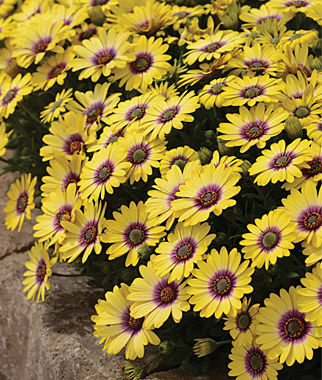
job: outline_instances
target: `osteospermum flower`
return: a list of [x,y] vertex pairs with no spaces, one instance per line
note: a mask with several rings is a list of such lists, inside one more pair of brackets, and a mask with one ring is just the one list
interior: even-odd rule
[[11,131],[8,133],[6,133],[6,127],[4,122],[0,122],[0,157],[4,155],[6,151],[6,149],[5,148],[9,140],[9,136],[11,135],[13,131]]
[[297,291],[299,287],[295,288],[291,286],[288,292],[281,288],[279,296],[271,292],[270,297],[264,300],[265,307],[260,308],[257,318],[259,322],[256,331],[258,335],[256,341],[259,345],[261,349],[267,351],[268,358],[273,359],[279,358],[280,363],[285,363],[289,366],[293,365],[295,361],[302,363],[306,357],[310,361],[313,356],[313,350],[320,346],[319,336],[320,334],[318,329],[314,322],[308,320],[306,314],[299,311]]
[[282,107],[277,108],[272,105],[265,107],[263,103],[260,103],[248,110],[246,107],[240,107],[239,114],[226,114],[226,117],[231,123],[220,123],[220,126],[217,130],[223,134],[219,136],[221,139],[226,141],[225,145],[229,147],[240,146],[240,152],[243,153],[247,151],[251,146],[255,145],[261,149],[265,147],[266,143],[270,138],[279,134],[283,129],[283,123],[288,116],[288,113],[284,111]]
[[257,344],[251,340],[249,340],[242,346],[234,344],[229,357],[231,361],[228,365],[230,370],[228,375],[236,378],[236,380],[249,379],[251,380],[256,379],[263,379],[276,380],[278,379],[278,375],[277,371],[282,369],[282,365],[275,359],[269,359],[266,352],[259,348]]
[[106,191],[110,195],[114,192],[114,188],[119,186],[127,180],[127,176],[126,175],[131,166],[131,163],[126,161],[126,152],[122,146],[118,143],[102,149],[94,154],[91,160],[86,162],[82,170],[81,177],[79,184],[82,198],[84,199],[88,198],[98,200],[99,198],[103,199]]
[[60,222],[61,227],[64,228],[66,234],[62,245],[59,250],[63,259],[68,259],[68,263],[74,261],[78,256],[82,254],[82,263],[84,263],[93,250],[98,254],[100,253],[102,248],[101,243],[101,235],[106,226],[106,220],[104,216],[106,204],[102,207],[101,203],[97,203],[86,201],[84,205],[84,209],[83,213],[80,209],[75,209],[75,220],[72,222],[64,218]]
[[106,77],[109,76],[114,68],[124,67],[128,59],[126,55],[126,52],[128,48],[128,33],[116,33],[115,29],[110,29],[107,31],[102,28],[98,30],[97,36],[82,41],[82,45],[74,46],[73,50],[79,58],[74,59],[73,64],[73,71],[82,70],[79,76],[79,80],[91,77],[92,82],[96,82],[102,74]]
[[297,292],[298,296],[298,303],[300,312],[306,313],[308,320],[316,321],[318,325],[322,325],[321,317],[322,307],[322,263],[320,262],[312,269],[312,273],[308,272],[305,277],[300,280],[304,288],[298,288]]
[[132,132],[134,133],[128,132],[123,139],[120,139],[120,143],[127,152],[126,158],[125,160],[131,164],[127,174],[131,185],[140,180],[147,182],[148,176],[152,174],[152,167],[158,168],[160,164],[160,161],[166,148],[165,141],[157,139],[149,141],[147,138],[138,133]]
[[90,152],[98,151],[102,149],[103,148],[105,148],[110,144],[116,143],[118,141],[119,137],[124,137],[125,135],[124,130],[117,127],[118,126],[113,125],[111,127],[107,126],[105,127],[100,135],[99,139],[94,141],[93,143],[89,145],[87,151]]
[[55,242],[61,243],[65,236],[65,231],[61,224],[61,221],[66,220],[73,222],[75,216],[74,209],[79,209],[81,205],[81,201],[77,193],[76,184],[69,185],[65,191],[58,188],[48,196],[43,198],[41,210],[44,213],[36,218],[37,223],[33,227],[35,231],[33,235],[41,241],[39,242],[46,241],[51,245],[57,243]]
[[31,211],[35,206],[34,201],[34,193],[37,177],[31,178],[31,174],[29,173],[27,174],[23,174],[21,178],[16,180],[16,182],[11,185],[7,194],[9,199],[6,204],[4,211],[7,214],[5,220],[5,224],[8,229],[14,230],[18,225],[18,233],[20,230],[25,217],[30,220],[31,216]]
[[57,93],[55,97],[55,101],[47,105],[44,109],[40,114],[42,123],[43,122],[50,122],[57,118],[61,113],[65,112],[67,103],[72,100],[72,89],[68,89],[66,92],[65,88],[61,93]]
[[171,202],[174,200],[180,185],[184,184],[187,178],[191,178],[194,174],[196,169],[200,164],[197,160],[192,163],[188,163],[182,170],[177,165],[173,165],[163,178],[155,178],[155,185],[151,186],[155,189],[148,191],[149,197],[146,202],[148,212],[151,218],[157,218],[160,224],[166,221],[166,229],[169,230],[173,224],[175,220],[171,206]]
[[153,108],[147,109],[147,116],[144,125],[144,130],[142,131],[145,135],[148,134],[150,139],[152,140],[158,137],[162,140],[166,134],[170,133],[172,128],[179,129],[183,129],[183,122],[192,122],[195,118],[190,114],[200,107],[198,103],[198,98],[193,91],[188,93],[184,93],[180,96],[174,96],[166,101],[160,99],[158,103],[154,104]]
[[236,204],[236,200],[230,199],[240,191],[240,187],[236,185],[240,178],[240,174],[221,163],[216,167],[210,164],[199,169],[192,178],[188,179],[185,184],[180,186],[179,191],[176,195],[177,198],[171,202],[171,206],[174,212],[174,216],[179,218],[179,222],[184,222],[185,226],[190,225],[194,225],[200,222],[207,220],[211,212],[218,216],[223,210]]
[[313,265],[322,260],[322,252],[321,247],[315,247],[311,244],[307,244],[304,240],[304,242],[302,242],[302,246],[303,250],[302,251],[303,255],[307,256],[306,260],[305,261],[306,266],[310,266]]
[[128,54],[132,57],[125,67],[123,68],[116,69],[114,79],[116,80],[120,79],[119,85],[121,86],[125,85],[126,90],[138,89],[144,92],[150,84],[155,80],[161,79],[170,69],[171,65],[167,62],[172,56],[164,54],[168,49],[168,45],[163,43],[162,37],[155,40],[154,36],[149,38],[141,36],[134,40],[134,44]]
[[292,221],[296,222],[296,234],[294,237],[294,242],[305,241],[317,248],[322,246],[322,186],[317,194],[317,186],[313,181],[308,181],[302,187],[301,192],[292,188],[290,195],[287,198],[282,200],[285,210],[290,216]]
[[185,165],[189,162],[196,161],[200,164],[198,153],[194,150],[188,146],[184,146],[182,147],[178,147],[166,152],[160,163],[160,172],[162,177],[165,178],[169,170],[175,165],[179,167],[183,172]]
[[235,247],[229,254],[225,247],[221,247],[220,253],[214,248],[208,256],[207,261],[200,261],[198,264],[199,269],[195,269],[193,273],[193,278],[187,281],[189,285],[187,292],[193,296],[188,301],[194,305],[194,311],[200,311],[200,316],[208,318],[214,315],[218,319],[223,314],[235,316],[242,305],[240,300],[244,294],[252,292],[253,288],[249,285],[254,268],[248,268],[249,260],[241,262],[241,256]]
[[54,159],[50,161],[46,169],[49,176],[42,176],[43,185],[40,187],[44,197],[55,191],[59,187],[62,191],[66,191],[70,184],[75,183],[78,189],[78,183],[80,180],[80,174],[82,169],[83,161],[82,156],[75,154],[69,161],[64,154],[57,154]]
[[199,102],[204,105],[207,110],[212,108],[215,106],[220,108],[223,104],[224,98],[224,87],[227,86],[227,83],[233,81],[235,77],[234,76],[230,76],[226,78],[218,78],[211,81],[208,85],[204,86],[199,95]]
[[322,145],[322,121],[318,120],[312,120],[312,123],[308,125],[305,126],[309,138],[314,140],[315,141],[319,144]]
[[218,149],[213,152],[212,159],[210,163],[210,164],[216,166],[214,167],[218,167],[221,163],[222,164],[226,167],[230,167],[231,168],[236,172],[241,173],[242,171],[241,165],[243,164],[243,161],[234,156],[226,156],[228,155],[220,156]]
[[12,80],[8,75],[6,78],[1,84],[0,99],[0,117],[6,118],[12,113],[13,113],[18,102],[20,102],[24,96],[32,92],[31,74],[27,73],[23,78],[21,74],[16,75]]
[[64,41],[70,34],[68,25],[67,27],[62,20],[55,23],[53,15],[49,12],[42,14],[37,14],[33,17],[20,24],[13,40],[13,43],[16,47],[13,54],[17,61],[18,65],[25,68],[29,67],[33,63],[38,64],[44,57],[47,52],[62,53],[64,52],[64,48],[59,44]]
[[255,334],[255,330],[257,323],[256,316],[259,310],[259,304],[255,304],[250,306],[251,299],[244,297],[241,308],[237,310],[237,314],[234,316],[228,315],[228,317],[224,317],[225,323],[223,329],[228,330],[231,336],[234,340],[234,344],[237,346],[246,346],[248,343],[253,341],[256,336]]
[[43,158],[44,161],[53,159],[56,154],[64,153],[67,158],[71,159],[74,154],[78,154],[83,156],[87,145],[93,142],[96,138],[95,134],[90,131],[85,129],[86,125],[86,117],[81,115],[80,113],[69,112],[62,117],[60,117],[58,121],[52,122],[51,126],[49,129],[50,134],[44,135],[43,140],[46,145],[40,149],[40,154]]
[[109,260],[111,260],[121,256],[127,253],[127,256],[125,264],[127,266],[131,265],[135,266],[138,262],[139,258],[138,251],[143,244],[150,246],[156,245],[161,238],[166,234],[164,232],[165,226],[159,226],[156,220],[149,217],[146,207],[141,200],[137,205],[133,202],[131,202],[128,208],[124,205],[121,206],[121,213],[117,212],[113,212],[114,220],[110,220],[107,222],[108,228],[102,237],[102,241],[106,243],[112,243],[107,250],[105,254],[109,255]]
[[267,75],[250,77],[246,76],[242,78],[236,78],[234,82],[229,82],[224,89],[224,99],[223,106],[239,106],[247,103],[250,106],[254,106],[258,102],[279,102],[278,96],[283,86],[282,79],[275,79],[271,78]]
[[33,301],[36,297],[37,303],[40,299],[44,302],[45,295],[45,291],[49,290],[50,286],[49,279],[52,273],[51,269],[56,260],[54,259],[50,259],[48,254],[47,247],[42,243],[36,242],[28,253],[29,255],[30,261],[25,262],[25,265],[28,270],[22,275],[25,277],[21,284],[25,285],[23,292],[28,292],[27,296],[27,300],[32,299]]
[[304,75],[308,77],[312,76],[311,64],[312,66],[313,56],[308,54],[308,46],[306,45],[300,46],[302,45],[296,45],[292,50],[288,44],[284,48],[285,54],[281,54],[281,61],[279,65],[279,72],[284,76],[290,74],[297,74],[297,71],[300,71]]
[[314,142],[312,142],[309,153],[311,158],[307,161],[305,161],[303,168],[300,168],[302,175],[300,178],[296,178],[292,184],[287,183],[283,184],[282,188],[289,190],[292,188],[298,189],[302,187],[304,183],[308,181],[312,181],[318,184],[322,179],[322,145],[317,144]]
[[94,125],[94,123],[102,121],[106,123],[107,121],[107,117],[112,111],[116,106],[119,101],[120,97],[120,93],[114,93],[107,96],[110,85],[110,83],[105,83],[103,84],[96,84],[94,90],[95,91],[88,91],[84,93],[77,91],[75,92],[75,96],[78,102],[72,100],[68,105],[68,107],[71,111],[80,112],[86,117],[86,126],[90,126]]
[[270,0],[267,4],[268,6],[273,8],[279,11],[287,13],[292,12],[301,12],[312,3],[315,1],[313,0],[287,0],[289,1],[281,0]]
[[216,235],[214,234],[209,234],[210,226],[206,223],[200,224],[193,226],[184,227],[182,223],[178,223],[175,228],[174,232],[169,234],[166,242],[161,242],[155,251],[159,255],[152,255],[151,257],[152,267],[156,273],[161,276],[167,275],[170,273],[169,281],[173,281],[176,280],[181,281],[184,277],[188,277],[192,272],[194,265],[202,260],[203,255],[207,250],[212,241]]
[[243,38],[240,33],[234,31],[218,30],[215,33],[200,39],[196,42],[191,43],[187,45],[187,49],[189,50],[186,54],[185,62],[189,65],[191,65],[197,61],[201,62],[205,60],[210,60],[217,59],[223,54],[233,50],[234,48],[238,46],[243,42]]
[[149,92],[146,92],[145,94],[138,96],[133,97],[129,100],[124,101],[119,103],[117,108],[114,109],[112,114],[108,117],[107,124],[113,126],[119,130],[123,128],[132,129],[136,131],[142,128],[145,122],[146,118],[146,111],[159,101],[161,97],[156,96]]
[[244,254],[244,259],[252,259],[252,267],[262,268],[265,263],[265,269],[267,270],[270,264],[275,264],[278,258],[290,255],[290,251],[295,247],[292,243],[294,236],[295,223],[290,221],[290,218],[283,209],[277,209],[266,214],[260,219],[259,218],[255,219],[255,224],[248,224],[247,227],[250,232],[242,235],[243,239],[239,244],[243,246],[242,251]]
[[75,54],[68,48],[64,53],[54,55],[47,59],[43,65],[37,67],[37,72],[33,76],[32,80],[36,90],[39,89],[44,89],[45,91],[52,87],[56,82],[61,86],[64,82],[67,75],[67,71],[71,68],[71,62],[74,58]]
[[254,181],[256,183],[260,186],[264,186],[269,182],[275,183],[279,181],[283,182],[285,181],[292,183],[295,178],[303,176],[300,169],[301,165],[303,167],[305,161],[309,159],[309,154],[310,142],[307,140],[301,140],[299,137],[290,144],[286,146],[285,140],[281,140],[271,145],[270,148],[262,151],[262,156],[258,157],[255,163],[250,167],[249,171],[250,175],[254,175],[258,174]]
[[187,300],[189,296],[186,292],[185,285],[176,281],[169,280],[169,276],[159,277],[151,267],[150,261],[147,266],[140,266],[139,270],[142,278],[135,278],[129,289],[128,300],[134,302],[130,309],[131,315],[135,318],[140,318],[144,317],[144,321],[142,327],[150,329],[161,327],[171,314],[174,322],[179,323],[182,317],[182,313],[189,310],[190,306]]
[[255,8],[251,8],[250,6],[246,5],[241,8],[241,12],[239,16],[241,20],[245,22],[242,27],[255,27],[264,23],[268,20],[275,20],[279,23],[282,22],[283,24],[290,20],[293,17],[292,14],[284,13],[278,11],[274,8],[267,6],[267,4],[262,4],[259,9]]
[[149,86],[148,91],[153,95],[160,95],[166,100],[167,100],[172,97],[178,95],[178,92],[176,88],[175,84],[169,85],[169,83],[167,82],[160,82],[158,83],[154,83],[154,85]]
[[99,300],[95,307],[97,314],[91,317],[94,323],[94,335],[100,338],[100,344],[104,343],[104,349],[110,354],[117,354],[126,345],[125,356],[128,359],[133,360],[137,357],[143,358],[144,353],[144,345],[151,344],[158,345],[161,341],[153,331],[143,328],[144,317],[136,319],[130,314],[130,306],[134,303],[127,299],[129,292],[129,287],[124,283],[119,287],[115,285],[112,292],[107,292],[105,295],[106,300]]

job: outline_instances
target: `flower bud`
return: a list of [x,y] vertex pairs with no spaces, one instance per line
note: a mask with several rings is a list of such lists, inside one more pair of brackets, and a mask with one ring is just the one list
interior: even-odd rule
[[203,165],[208,164],[209,164],[212,158],[212,153],[209,149],[205,147],[201,147],[199,151],[198,152],[200,160]]
[[139,380],[143,378],[144,376],[144,368],[142,367],[137,366],[130,362],[131,361],[124,360],[124,372],[126,376],[129,380]]
[[322,70],[322,63],[320,58],[319,57],[315,57],[312,62],[311,67],[312,70]]
[[222,232],[218,232],[216,235],[215,242],[216,244],[221,245],[227,244],[228,235],[226,233]]
[[216,341],[210,338],[203,338],[201,339],[195,339],[195,343],[196,342],[193,347],[194,354],[198,357],[203,357],[208,355],[212,353],[216,350],[216,345],[217,347]]
[[301,138],[303,134],[303,130],[299,119],[298,118],[293,116],[290,116],[286,119],[285,124],[285,130],[289,138],[293,139],[300,138]]
[[229,155],[232,151],[232,149],[226,146],[224,140],[220,139],[222,138],[217,137],[218,151],[219,151],[221,155]]
[[175,346],[174,342],[170,341],[166,340],[168,341],[164,341],[159,345],[159,349],[162,354],[167,355],[171,355],[173,352],[175,348]]
[[140,246],[138,250],[138,254],[140,259],[148,258],[152,252],[152,248],[150,247],[145,243],[144,244]]
[[102,10],[101,6],[96,6],[88,8],[88,14],[91,20],[95,25],[102,26],[106,19],[106,18]]
[[204,134],[205,138],[208,143],[214,143],[216,140],[216,133],[212,130],[208,130],[204,132]]
[[242,174],[245,176],[249,175],[248,174],[248,172],[249,168],[253,165],[247,160],[248,159],[244,160],[240,167],[241,167],[242,171]]

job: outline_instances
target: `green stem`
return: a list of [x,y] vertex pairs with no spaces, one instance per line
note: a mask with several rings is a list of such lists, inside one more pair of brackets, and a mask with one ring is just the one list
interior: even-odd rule
[[23,168],[7,160],[2,157],[0,157],[0,161],[1,161],[19,170],[20,171],[25,172],[25,168]]
[[76,277],[85,276],[82,274],[65,274],[53,272],[52,273],[53,276],[69,277]]
[[22,104],[20,104],[21,109],[35,122],[41,127],[42,126],[40,121],[33,113],[29,111],[29,109]]
[[160,356],[163,354],[160,352],[158,352],[153,358],[146,363],[143,367],[144,370],[155,360]]

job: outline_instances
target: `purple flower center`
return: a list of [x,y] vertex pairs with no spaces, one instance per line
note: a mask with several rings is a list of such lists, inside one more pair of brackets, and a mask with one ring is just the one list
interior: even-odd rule
[[46,51],[47,48],[49,44],[52,40],[52,37],[45,37],[33,45],[32,49],[35,54],[41,53]]
[[136,57],[135,61],[131,62],[129,65],[130,69],[133,74],[140,74],[145,72],[149,70],[149,69],[152,65],[154,61],[153,57],[148,53],[141,53],[136,56]]
[[46,274],[46,264],[44,260],[42,259],[41,259],[38,264],[36,271],[36,280],[38,284],[42,284],[44,281]]
[[73,155],[75,153],[80,153],[82,150],[84,145],[84,141],[82,136],[78,133],[68,136],[68,138],[65,142],[64,147],[63,149],[65,153],[69,155]]
[[69,221],[71,220],[71,214],[72,206],[70,205],[63,205],[65,206],[61,207],[55,217],[54,222],[54,226],[56,231],[59,231],[65,229],[61,226],[61,222],[66,220]]
[[261,72],[265,71],[265,69],[269,67],[269,62],[265,60],[259,59],[253,59],[251,60],[245,61],[245,65],[246,65],[253,71],[257,72]]
[[86,124],[92,124],[97,121],[98,118],[102,116],[105,107],[103,103],[99,102],[97,102],[93,104],[86,110],[84,114],[88,116],[87,117]]
[[264,90],[262,86],[258,85],[255,85],[242,89],[241,93],[244,98],[248,98],[250,99],[255,98],[263,94],[263,90]]
[[107,48],[96,53],[93,59],[93,63],[96,65],[105,65],[107,64],[115,58],[116,54],[116,52],[114,48]]
[[175,282],[168,283],[168,279],[162,279],[156,286],[154,290],[154,300],[158,305],[160,307],[166,307],[170,304],[177,300],[179,292],[178,291],[178,284]]
[[74,183],[77,185],[78,181],[79,183],[80,178],[78,174],[79,173],[69,172],[65,177],[63,180],[63,186],[64,190],[66,190],[69,184]]
[[288,1],[284,4],[287,6],[293,6],[297,8],[306,7],[309,3],[307,1],[301,0],[290,0],[292,1]]
[[262,251],[266,252],[264,253],[269,253],[274,248],[278,245],[281,239],[281,232],[275,227],[269,227],[261,233],[258,240],[258,244]]
[[245,357],[245,366],[248,373],[249,373],[251,377],[261,377],[261,375],[265,373],[267,366],[267,360],[265,355],[263,351],[258,348],[252,347],[248,350],[248,351]]
[[219,270],[211,279],[209,285],[209,289],[212,295],[216,298],[221,298],[228,297],[234,288],[236,282],[236,278],[234,274],[227,270]]
[[146,226],[142,224],[137,222],[138,223],[133,223],[129,225],[124,234],[124,237],[127,244],[131,249],[139,246],[142,245],[147,238],[147,230]]
[[322,226],[322,217],[321,212],[310,212],[304,217],[303,221],[303,225],[306,230],[315,230]]
[[210,94],[214,95],[218,95],[222,93],[223,91],[224,86],[225,88],[226,83],[217,83],[213,85],[208,91]]
[[280,335],[283,340],[288,343],[302,341],[304,337],[308,334],[311,328],[311,323],[306,321],[305,320],[305,314],[300,312],[296,308],[283,314],[280,319],[278,326]]
[[271,167],[274,169],[278,170],[284,168],[286,168],[290,164],[294,157],[295,157],[293,153],[289,152],[284,152],[286,153],[281,153],[274,157],[271,162]]
[[122,130],[120,130],[110,135],[108,139],[106,141],[104,145],[104,147],[106,147],[110,144],[114,143],[119,137],[124,137],[124,131]]
[[305,163],[311,167],[309,168],[303,168],[301,169],[303,176],[307,179],[313,177],[318,174],[322,173],[322,157],[316,157],[312,160]]
[[177,155],[172,158],[169,164],[169,168],[170,168],[174,165],[178,166],[181,170],[182,172],[184,168],[186,164],[186,163],[190,161],[188,158],[182,155]]
[[220,187],[216,185],[211,185],[209,186],[201,189],[197,195],[195,201],[196,206],[202,209],[210,208],[211,207],[218,203],[218,202],[221,198],[221,194],[222,192]]
[[2,105],[4,106],[10,103],[16,96],[18,92],[18,89],[16,88],[12,88],[5,94],[2,100]]
[[273,15],[269,15],[258,18],[258,21],[257,19],[256,24],[260,24],[264,21],[268,20],[269,19],[275,19],[279,22],[281,20],[281,16],[277,14]]
[[135,120],[133,119],[140,120],[145,116],[147,106],[145,105],[137,105],[129,110],[126,116],[127,120],[130,121]]
[[176,107],[172,107],[166,110],[160,115],[160,119],[161,123],[165,123],[170,121],[174,119],[178,113],[179,109],[178,106],[174,106]]
[[130,307],[128,307],[125,311],[122,316],[122,323],[124,330],[132,334],[132,335],[138,333],[142,328],[143,323],[144,321],[144,317],[140,318],[137,319],[131,316],[130,315]]
[[80,235],[81,245],[86,247],[96,242],[97,237],[98,233],[98,226],[96,221],[92,221],[88,223],[87,224],[82,230]]
[[238,314],[237,313],[236,321],[237,329],[240,331],[244,331],[248,330],[252,322],[252,319],[249,314],[247,310],[246,312],[242,312]]
[[184,261],[187,261],[193,257],[196,250],[196,243],[193,239],[189,238],[185,238],[178,243],[176,245],[172,252],[172,256],[174,260],[176,263]]
[[215,41],[217,42],[213,42],[203,47],[202,50],[208,53],[212,53],[214,52],[226,44],[224,41]]
[[95,181],[96,183],[101,185],[105,183],[106,183],[113,173],[114,169],[114,165],[109,161],[107,160],[100,165],[96,171],[95,176]]
[[241,133],[242,137],[250,141],[255,140],[262,136],[262,135],[266,134],[268,127],[267,123],[263,121],[253,121],[243,125]]
[[18,214],[20,214],[24,213],[26,208],[27,208],[28,204],[28,195],[26,191],[22,193],[18,196],[16,203],[16,210]]
[[139,166],[142,164],[149,158],[150,154],[150,147],[146,144],[141,143],[141,144],[135,146],[130,149],[127,156],[127,161],[132,163],[135,166]]
[[51,79],[56,77],[61,74],[64,70],[67,64],[66,62],[61,62],[53,67],[48,73],[48,79]]

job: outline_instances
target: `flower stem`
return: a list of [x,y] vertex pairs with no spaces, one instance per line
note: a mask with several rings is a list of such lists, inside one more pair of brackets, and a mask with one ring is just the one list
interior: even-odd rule
[[6,159],[2,157],[0,157],[0,161],[1,161],[15,168],[20,171],[25,172],[25,168],[23,168],[13,163],[12,163]]
[[76,277],[85,276],[85,275],[78,273],[80,274],[65,274],[54,272],[52,272],[52,275],[55,276],[70,277]]
[[144,370],[155,360],[160,356],[162,355],[162,352],[158,352],[153,358],[146,363],[143,367]]

